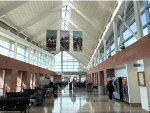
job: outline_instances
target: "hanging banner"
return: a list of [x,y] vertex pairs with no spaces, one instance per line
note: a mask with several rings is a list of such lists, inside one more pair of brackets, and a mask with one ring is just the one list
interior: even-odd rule
[[82,32],[80,31],[73,31],[73,50],[76,51],[81,51],[82,49]]
[[69,44],[70,32],[68,31],[60,31],[60,51],[69,51]]
[[48,51],[56,51],[56,44],[57,34],[57,30],[47,30],[46,35],[46,47]]

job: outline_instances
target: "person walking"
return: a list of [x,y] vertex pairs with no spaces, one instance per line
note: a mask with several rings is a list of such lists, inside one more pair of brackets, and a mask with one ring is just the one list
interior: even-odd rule
[[112,100],[112,96],[114,91],[114,87],[112,82],[114,81],[110,80],[107,85],[106,87],[108,92],[109,92],[109,99]]

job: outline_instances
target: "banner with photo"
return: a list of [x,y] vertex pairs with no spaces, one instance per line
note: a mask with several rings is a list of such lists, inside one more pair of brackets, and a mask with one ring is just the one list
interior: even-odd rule
[[82,49],[82,32],[80,31],[73,31],[73,50],[76,51],[81,51]]
[[60,51],[69,51],[69,44],[70,46],[69,42],[70,44],[69,38],[70,40],[70,32],[68,31],[62,31],[61,29],[60,34]]
[[56,51],[56,44],[57,34],[57,30],[47,30],[46,35],[46,49],[49,51]]

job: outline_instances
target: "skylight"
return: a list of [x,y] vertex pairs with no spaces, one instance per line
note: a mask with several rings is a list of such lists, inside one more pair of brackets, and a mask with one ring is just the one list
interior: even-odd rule
[[70,19],[71,13],[71,7],[70,6],[73,2],[71,0],[67,2],[67,5],[62,8],[62,19],[64,19],[62,22],[62,29],[64,30],[68,30],[69,26],[69,24],[68,20]]

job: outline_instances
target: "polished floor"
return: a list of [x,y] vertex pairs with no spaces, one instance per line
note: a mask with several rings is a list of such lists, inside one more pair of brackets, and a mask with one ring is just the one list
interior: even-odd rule
[[[62,91],[57,98],[47,98],[45,102],[42,106],[34,106],[30,108],[30,113],[144,113],[146,112],[139,107],[129,107],[131,106],[123,102],[119,102],[115,100],[109,101],[108,97],[106,96],[98,95],[98,92],[95,91],[91,92],[86,92],[84,88],[82,89],[76,89],[76,91],[69,91],[68,88],[67,86],[66,88],[62,90]],[[1,113],[7,113],[5,112],[0,112]]]

